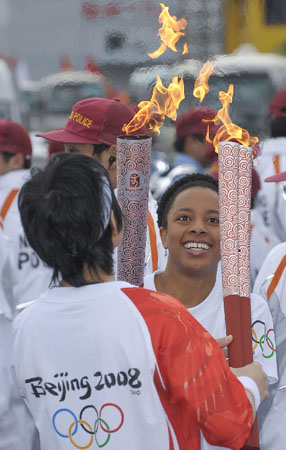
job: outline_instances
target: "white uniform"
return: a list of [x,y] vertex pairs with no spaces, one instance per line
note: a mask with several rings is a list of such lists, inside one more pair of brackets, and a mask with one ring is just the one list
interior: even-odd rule
[[13,298],[12,285],[12,274],[9,256],[9,243],[0,229],[0,252],[1,256],[0,261],[0,450],[32,450],[33,440],[30,433],[35,429],[31,418],[17,388],[14,383],[11,372],[12,356],[12,320],[16,312],[16,305]]
[[[275,342],[272,319],[268,306],[262,298],[255,294],[251,294],[251,312],[253,332],[252,338],[253,340],[254,360],[259,361],[267,375],[270,383],[274,383],[278,380],[276,361],[276,352],[269,348],[266,341],[263,337],[266,333],[271,340],[274,349]],[[201,325],[216,339],[226,335],[226,330],[224,310],[222,281],[221,272],[221,267],[219,264],[216,282],[214,288],[205,300],[196,306],[188,309],[192,316],[196,318]],[[155,273],[144,278],[144,288],[156,290],[154,282]],[[220,449],[223,447],[214,447],[210,445],[202,438],[202,449]]]
[[274,234],[270,228],[266,226],[263,220],[260,210],[254,208],[251,212],[251,228],[250,251],[250,264],[251,284],[253,288],[256,277],[260,269],[262,264],[270,250],[275,246],[280,243],[279,238]]
[[286,203],[282,197],[282,183],[268,182],[264,182],[264,179],[275,174],[286,170],[286,137],[279,137],[266,140],[261,145],[261,154],[255,161],[255,168],[260,176],[261,187],[257,195],[256,206],[260,211],[267,229],[268,227],[280,240],[280,242],[286,241],[286,228],[285,224],[286,210]]
[[15,321],[14,352],[14,371],[18,386],[32,414],[40,434],[41,450],[71,450],[75,448],[93,448],[106,446],[109,450],[147,450],[199,450],[199,429],[201,428],[211,442],[227,443],[233,448],[241,448],[249,433],[252,423],[251,407],[241,384],[228,368],[221,351],[215,342],[178,301],[166,295],[131,286],[123,282],[108,282],[78,287],[59,287],[50,289],[18,315]]
[[[6,248],[7,244],[1,230],[0,231],[0,251],[1,255],[0,262],[0,437],[1,435],[1,418],[7,413],[11,395],[10,370],[10,361],[12,338],[12,321],[15,311],[15,306],[13,301],[12,286],[12,278],[11,269],[8,252]],[[0,449],[1,447],[1,438],[0,440]]]
[[282,270],[280,278],[277,276],[277,284],[271,295],[268,291],[275,272],[286,253],[286,243],[281,243],[271,250],[263,264],[256,279],[254,287],[254,291],[265,298],[269,305],[273,317],[277,349],[277,359],[279,382],[270,388],[270,397],[261,405],[260,424],[261,441],[263,444],[260,450],[280,450],[285,448],[286,434],[285,426],[286,422],[286,325],[286,268]]
[[[159,228],[157,222],[157,204],[156,200],[152,196],[149,191],[149,198],[148,209],[151,214],[153,219],[154,227],[156,234],[156,243],[157,247],[158,261],[157,270],[163,270],[165,269],[168,257],[162,243],[160,235]],[[146,247],[145,262],[145,266],[144,275],[148,275],[154,272],[152,261],[152,254],[150,242],[150,232],[147,226],[147,236]]]
[[[12,246],[11,255],[13,279],[13,293],[17,304],[27,302],[36,298],[47,289],[51,280],[52,271],[43,265],[43,263],[29,245],[25,237],[20,218],[17,202],[17,195],[8,210],[7,214],[4,220],[3,227],[4,234],[9,237]],[[20,189],[23,184],[29,177],[29,170],[14,170],[0,176],[0,210],[12,189]]]

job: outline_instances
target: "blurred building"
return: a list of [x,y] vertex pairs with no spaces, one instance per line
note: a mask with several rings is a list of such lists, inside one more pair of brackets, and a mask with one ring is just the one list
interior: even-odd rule
[[[147,55],[160,47],[158,18],[161,11],[160,0],[0,0],[0,56],[4,55],[16,64],[18,78],[37,80],[41,77],[67,67],[81,70],[87,67],[87,57],[113,81],[118,89],[124,88],[129,75],[136,67],[156,64],[167,65],[182,62],[189,58],[204,61],[217,54],[230,53],[242,44],[252,44],[261,52],[286,54],[286,0],[173,0],[164,3],[169,7],[171,16],[175,16],[179,19],[185,17],[188,22],[185,41],[181,38],[177,45],[178,52],[173,52],[169,49],[157,59],[152,59]],[[183,42],[187,42],[189,49],[189,55],[182,55]]]
[[[67,60],[76,69],[84,69],[87,57],[92,56],[98,65],[103,68],[106,74],[117,80],[117,85],[124,84],[127,76],[136,66],[157,63],[163,64],[183,60],[181,42],[177,43],[178,53],[168,50],[155,62],[147,56],[159,47],[161,41],[157,35],[159,27],[158,18],[161,11],[160,2],[156,0],[14,0],[0,0],[0,53],[21,60],[22,65],[29,69],[30,78],[37,80],[44,75],[59,71],[62,60]],[[188,21],[187,34],[187,41],[193,57],[201,59],[223,51],[222,27],[223,25],[221,0],[173,0],[165,4],[170,7],[170,14],[178,18],[186,17]]]

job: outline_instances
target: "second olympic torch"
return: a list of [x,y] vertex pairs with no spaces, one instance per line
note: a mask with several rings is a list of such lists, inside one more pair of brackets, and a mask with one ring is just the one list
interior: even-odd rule
[[220,142],[219,147],[219,185],[221,252],[224,298],[227,333],[231,333],[235,339],[229,348],[229,358],[231,367],[239,367],[248,364],[252,361],[252,354],[250,292],[250,211],[252,168],[252,149],[233,142]]
[[[213,120],[215,124],[222,123],[212,142],[218,153],[219,179],[220,236],[223,288],[226,329],[227,334],[233,335],[233,340],[228,349],[230,367],[237,368],[249,364],[253,361],[252,346],[251,307],[250,302],[250,223],[252,172],[253,148],[258,141],[258,137],[251,137],[247,130],[243,129],[232,122],[228,112],[228,108],[233,96],[233,85],[229,85],[228,92],[220,91],[219,96],[222,106]],[[259,450],[259,440],[257,422],[255,422],[250,436],[243,449],[248,450]]]
[[[235,142],[220,142],[218,146],[219,176],[220,237],[223,283],[226,332],[233,335],[233,341],[228,348],[230,367],[241,367],[252,362],[253,358],[252,349],[252,335],[250,293],[250,211],[252,176],[252,149]],[[255,422],[250,436],[243,450],[259,450],[259,440],[257,422]]]

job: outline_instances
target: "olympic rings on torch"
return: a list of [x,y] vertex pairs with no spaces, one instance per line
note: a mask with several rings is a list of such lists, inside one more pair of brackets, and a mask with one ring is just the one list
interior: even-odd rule
[[[122,426],[124,422],[124,415],[122,409],[117,405],[113,403],[106,403],[101,406],[98,414],[97,408],[93,405],[87,405],[81,409],[78,419],[74,412],[66,408],[58,409],[54,414],[52,419],[53,427],[56,432],[60,437],[69,439],[72,445],[78,449],[88,449],[94,441],[98,447],[101,448],[106,446],[111,438],[111,434],[117,432]],[[106,421],[101,416],[106,407],[116,409],[120,415],[119,425],[112,429]],[[72,416],[72,421],[68,428],[67,433],[65,433],[60,429],[58,415],[63,413],[67,413]],[[77,444],[74,437],[79,429],[78,424],[80,424],[85,433],[90,435],[90,439],[88,443],[84,445]],[[83,413],[89,409],[93,410],[96,414],[96,418],[93,423],[93,427],[87,420],[83,420]],[[103,432],[107,434],[106,440],[103,443],[99,443],[98,437],[99,427]],[[65,417],[62,422],[65,423],[67,419]]]
[[[254,350],[259,346],[261,350],[262,356],[267,359],[272,357],[276,351],[273,341],[269,338],[269,333],[274,332],[273,328],[266,330],[266,325],[263,321],[259,320],[256,320],[252,325],[252,341],[254,342],[253,349]],[[266,351],[267,347],[271,350],[271,353],[270,353]],[[262,326],[263,331],[259,333],[259,328],[261,328]],[[267,346],[266,349],[264,344],[268,345]]]

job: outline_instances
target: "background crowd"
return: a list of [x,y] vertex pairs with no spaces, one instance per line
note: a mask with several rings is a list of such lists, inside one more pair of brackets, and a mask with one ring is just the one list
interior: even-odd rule
[[[0,119],[0,334],[0,450],[67,448],[68,437],[71,443],[80,423],[95,440],[99,423],[109,429],[104,419],[98,419],[92,432],[80,414],[66,434],[59,431],[58,412],[52,413],[56,395],[64,400],[70,387],[68,377],[78,376],[77,385],[82,396],[88,397],[93,345],[82,351],[87,338],[92,339],[101,371],[108,370],[106,351],[117,361],[116,370],[123,374],[121,360],[130,361],[122,349],[127,346],[135,364],[146,369],[142,376],[149,389],[141,398],[134,430],[128,438],[122,434],[121,448],[145,448],[155,441],[153,448],[168,448],[168,438],[180,448],[207,448],[218,445],[228,448],[241,448],[252,424],[252,411],[241,386],[230,371],[221,350],[210,340],[209,333],[224,349],[232,340],[226,337],[221,276],[220,254],[217,156],[212,145],[206,139],[207,125],[203,119],[213,119],[216,112],[208,107],[189,108],[178,117],[171,156],[158,146],[155,137],[150,180],[149,215],[145,260],[144,287],[154,292],[135,290],[124,284],[108,291],[107,286],[116,276],[116,257],[113,253],[122,235],[123,220],[116,200],[117,172],[116,138],[135,113],[134,109],[116,99],[93,97],[75,103],[63,128],[40,133],[35,139],[47,139],[49,154],[42,170],[31,174],[32,146],[29,134],[23,126],[9,119]],[[251,305],[254,360],[260,362],[269,384],[270,396],[266,401],[266,388],[258,365],[234,375],[249,379],[244,385],[255,411],[261,400],[265,400],[258,410],[261,449],[281,450],[284,444],[286,341],[286,308],[284,292],[286,259],[285,253],[286,231],[286,156],[286,89],[281,89],[268,105],[271,136],[259,143],[260,151],[253,163],[251,225]],[[195,371],[209,366],[199,383],[184,391],[186,371],[194,376]],[[144,421],[144,407],[149,415],[152,401],[154,408],[152,419],[154,428],[136,432],[136,423]],[[218,385],[224,393],[224,410],[217,397],[214,406],[202,407],[204,395],[216,395]],[[156,309],[168,303],[164,295],[175,297],[179,301],[166,307],[176,320],[162,318]],[[237,428],[228,424],[232,401],[235,405]],[[91,127],[74,120],[75,112],[89,120]],[[118,299],[125,295],[126,310],[117,309]],[[162,404],[170,422],[166,430],[163,424]],[[96,287],[103,283],[105,289],[88,293],[89,284]],[[96,342],[99,336],[106,336],[106,349]],[[214,345],[209,362],[205,361],[209,345]],[[137,324],[136,308],[146,322]],[[224,420],[216,422],[216,406]],[[51,421],[57,436],[50,431],[46,421]],[[87,336],[79,328],[79,320],[86,327]],[[129,377],[136,377],[136,369],[129,368]],[[86,189],[95,194],[93,199],[87,198]],[[188,420],[195,424],[191,433],[188,429]],[[210,136],[215,134],[217,126],[211,125]],[[118,356],[111,350],[112,345],[119,348]],[[205,328],[197,328],[192,316]],[[53,363],[63,360],[67,368]],[[154,371],[154,384],[147,367]],[[131,412],[133,405],[129,402],[125,409]],[[45,396],[45,403],[38,401],[39,396]],[[151,337],[142,338],[147,329]],[[112,387],[116,383],[109,372]],[[58,379],[50,383],[50,375]],[[95,296],[91,306],[89,296]],[[183,336],[185,323],[187,337]],[[203,343],[196,346],[196,339]]]

